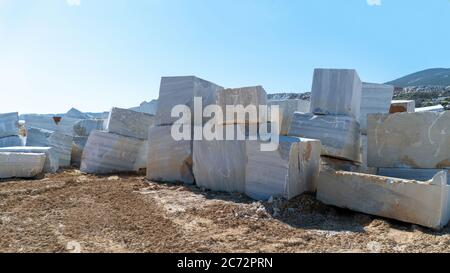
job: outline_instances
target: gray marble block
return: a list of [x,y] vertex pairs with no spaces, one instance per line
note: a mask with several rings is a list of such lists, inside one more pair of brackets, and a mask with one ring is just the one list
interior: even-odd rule
[[372,167],[401,168],[421,168],[438,169],[450,167],[450,111],[439,113],[428,112],[420,113],[398,113],[389,115],[385,114],[377,114],[369,115],[368,124],[368,165]]
[[71,165],[74,166],[80,167],[81,164],[82,154],[87,142],[88,138],[87,136],[75,136],[73,139],[71,157]]
[[[182,76],[180,77],[162,77],[161,82],[158,103],[156,117],[157,125],[171,125],[180,118],[176,117],[171,117],[171,112],[174,106],[179,105],[185,105],[190,108],[192,115],[192,125],[194,118],[194,97],[201,97],[202,99],[203,108],[211,104],[215,104],[217,92],[224,88],[215,84],[193,76]],[[202,121],[205,122],[207,118]]]
[[[279,124],[281,123],[279,133],[283,136],[287,136],[290,124],[291,124],[292,118],[294,112],[301,112],[306,113],[310,112],[310,103],[309,101],[294,99],[287,99],[285,100],[272,100],[268,102],[268,106],[279,106],[280,119]],[[270,115],[269,118],[270,120]]]
[[102,119],[83,119],[85,120],[80,120],[74,124],[73,130],[74,132],[74,136],[83,137],[88,137],[91,132],[95,130],[104,130],[104,125],[105,121]]
[[0,179],[13,178],[32,178],[42,173],[45,161],[46,155],[43,153],[22,153],[0,152]]
[[149,180],[161,182],[182,182],[186,184],[194,184],[194,176],[192,170],[192,141],[186,140],[177,141],[172,138],[171,131],[172,126],[168,125],[169,126],[157,126],[149,129],[149,141],[148,152],[147,173],[147,177]]
[[52,147],[59,156],[59,167],[69,167],[71,163],[71,157],[73,137],[59,132],[55,132],[47,130],[35,128],[28,129],[26,144],[27,146],[36,147]]
[[245,175],[246,179],[245,184],[245,191],[248,196],[254,199],[266,201],[271,197],[282,197],[289,200],[305,192],[314,192],[316,189],[316,180],[319,174],[320,168],[320,158],[321,146],[320,141],[302,138],[281,136],[279,145],[277,150],[272,152],[261,151],[261,141],[248,141],[246,147],[247,161]]
[[[74,125],[81,119],[67,116],[49,115],[26,114],[24,115],[20,115],[21,119],[25,121],[25,126],[27,129],[34,128],[38,128],[58,132],[64,134],[74,136]],[[54,117],[60,117],[61,119],[59,123],[55,122]]]
[[311,96],[311,112],[315,114],[334,115],[348,115],[358,119],[360,115],[362,88],[362,83],[356,71],[351,69],[315,69],[314,74]]
[[59,167],[59,156],[52,147],[9,147],[5,148],[0,148],[0,152],[21,153],[34,153],[39,154],[43,153],[46,156],[44,165],[43,170],[46,173],[54,173],[58,171]]
[[21,137],[16,135],[15,136],[1,137],[0,138],[0,148],[3,147],[10,147],[23,146],[23,141]]
[[368,114],[380,113],[384,113],[388,114],[390,110],[392,100],[394,91],[394,87],[389,85],[370,83],[363,83],[362,88],[362,95],[360,115],[359,119],[361,131],[364,134],[366,134],[367,126],[367,120]]
[[331,115],[316,115],[309,113],[294,112],[288,135],[320,140],[322,145],[322,155],[330,156],[357,162],[361,162],[361,157],[360,148],[361,144],[359,122],[354,118],[349,116]]
[[126,172],[137,171],[135,169],[138,158],[139,151],[142,147],[143,141],[138,139],[102,131],[92,131],[83,150],[80,169],[82,172],[96,174],[106,174],[118,172]]
[[106,127],[106,131],[112,133],[119,134],[124,136],[137,138],[143,140],[148,139],[148,130],[150,127],[155,125],[155,120],[154,116],[144,113],[131,110],[114,107],[110,112]]
[[349,209],[364,213],[370,214],[416,224],[435,229],[440,229],[448,223],[450,216],[449,186],[447,182],[446,172],[440,172],[429,181],[424,182],[363,174],[339,171],[337,172],[325,171],[320,174],[318,181],[317,199],[326,204]]
[[0,114],[0,138],[3,137],[18,135],[19,132],[18,125],[19,120],[17,111],[13,113],[10,113]]

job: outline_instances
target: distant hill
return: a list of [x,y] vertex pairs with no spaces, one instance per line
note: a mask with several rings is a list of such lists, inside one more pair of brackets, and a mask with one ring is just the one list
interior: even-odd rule
[[385,83],[391,85],[398,87],[421,86],[450,86],[450,69],[440,68],[435,68],[433,69],[429,69],[414,73],[407,76]]

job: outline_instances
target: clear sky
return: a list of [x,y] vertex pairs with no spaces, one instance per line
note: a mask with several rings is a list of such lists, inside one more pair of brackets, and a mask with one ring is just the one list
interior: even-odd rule
[[22,113],[63,113],[73,106],[83,111],[105,111],[113,106],[124,107],[137,106],[140,102],[157,98],[161,76],[195,75],[225,87],[263,85],[268,93],[283,92],[304,92],[310,90],[314,67],[357,69],[363,81],[384,82],[427,68],[450,67],[450,0],[0,0],[0,112],[18,111]]

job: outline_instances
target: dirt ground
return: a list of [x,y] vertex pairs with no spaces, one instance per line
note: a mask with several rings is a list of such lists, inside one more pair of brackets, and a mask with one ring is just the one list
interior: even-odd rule
[[414,225],[383,219],[323,205],[311,196],[304,195],[286,203],[279,200],[269,203],[255,202],[241,195],[210,192],[188,186],[147,182],[144,176],[125,174],[109,176],[85,175],[76,170],[67,170],[61,173],[49,175],[37,180],[5,181],[0,182],[0,252],[450,252],[450,228],[437,232]]

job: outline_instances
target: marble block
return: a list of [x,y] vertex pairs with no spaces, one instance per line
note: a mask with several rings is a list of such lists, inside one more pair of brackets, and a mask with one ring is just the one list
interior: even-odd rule
[[363,83],[362,88],[362,94],[361,107],[359,119],[361,132],[366,135],[367,125],[367,118],[368,114],[381,113],[389,113],[393,96],[394,91],[394,87],[390,85],[379,84],[371,83]]
[[268,102],[269,106],[273,106],[275,105],[279,106],[280,120],[279,124],[281,124],[279,132],[283,136],[287,136],[290,124],[291,124],[292,118],[294,112],[301,112],[306,113],[310,112],[310,102],[305,100],[293,99],[287,99],[285,100],[272,100]]
[[81,164],[82,154],[88,140],[88,136],[75,136],[73,139],[71,157],[71,165],[74,166],[80,167]]
[[42,173],[45,161],[46,155],[43,153],[22,153],[0,152],[0,179],[15,178],[31,178],[36,176]]
[[45,154],[46,158],[45,159],[43,170],[46,173],[54,173],[58,171],[59,167],[59,156],[52,147],[26,147],[20,146],[18,147],[14,147],[0,148],[0,152],[21,153],[22,153]]
[[59,156],[59,167],[70,167],[71,161],[71,157],[73,137],[59,132],[55,132],[47,130],[36,128],[29,128],[27,135],[26,146],[37,147],[52,147]]
[[[20,115],[21,119],[25,121],[25,126],[27,129],[34,128],[38,128],[58,132],[64,134],[74,136],[74,125],[81,119],[62,115],[47,115],[27,114],[24,115]],[[58,122],[55,121],[55,117],[56,119],[60,118],[60,121]]]
[[19,131],[18,126],[19,120],[17,111],[13,113],[10,113],[0,114],[0,138],[5,137],[11,136],[18,135]]
[[23,142],[21,137],[16,135],[15,136],[1,137],[0,138],[0,148],[3,147],[8,147],[23,146]]
[[102,119],[83,119],[85,120],[80,120],[74,124],[73,130],[74,132],[74,136],[81,137],[88,137],[91,132],[95,130],[100,130],[100,131],[104,129],[104,120]]
[[442,171],[448,172],[447,173],[448,184],[450,185],[450,169],[421,169],[401,168],[378,168],[377,175],[398,178],[412,180],[422,181],[426,181],[431,179],[437,174]]
[[119,134],[125,136],[137,138],[143,140],[148,139],[148,129],[155,124],[154,116],[144,113],[131,110],[123,109],[114,107],[110,112],[106,127],[106,131],[112,133]]

